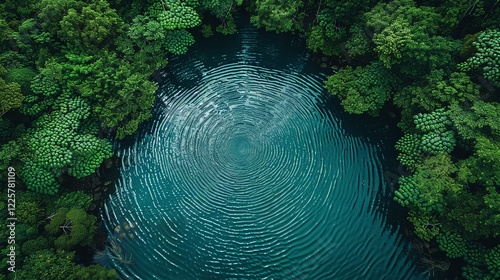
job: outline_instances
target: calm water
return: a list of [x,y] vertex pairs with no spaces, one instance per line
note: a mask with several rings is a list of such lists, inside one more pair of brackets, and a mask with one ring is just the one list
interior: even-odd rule
[[366,117],[347,116],[339,106],[322,88],[324,77],[308,62],[309,56],[301,44],[280,36],[260,33],[251,28],[245,28],[233,37],[217,36],[207,40],[200,40],[187,56],[170,62],[170,73],[161,88],[154,120],[144,127],[135,140],[116,143],[115,148],[124,161],[116,192],[106,204],[103,215],[116,245],[112,264],[125,278],[154,279],[426,279],[418,272],[408,243],[402,239],[399,229],[387,223],[390,201],[383,178],[386,148],[384,140],[391,131],[379,121]]

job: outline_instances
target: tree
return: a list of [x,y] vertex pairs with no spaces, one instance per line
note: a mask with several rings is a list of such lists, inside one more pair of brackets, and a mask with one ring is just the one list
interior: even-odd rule
[[423,151],[429,153],[427,154],[436,155],[442,153],[448,154],[452,152],[456,143],[454,132],[448,129],[451,123],[447,112],[442,108],[431,112],[433,113],[424,114],[420,113],[414,116],[414,121],[417,129],[418,129],[423,133],[421,141],[421,147]]
[[487,30],[480,33],[476,41],[472,43],[476,49],[476,53],[465,62],[458,65],[459,69],[463,71],[468,71],[472,69],[480,69],[484,78],[490,80],[498,86],[500,86],[500,31],[496,30]]
[[48,249],[35,252],[27,257],[21,269],[16,274],[16,279],[25,280],[32,280],[35,274],[40,279],[67,280],[94,279],[99,280],[118,279],[118,276],[115,270],[109,270],[99,266],[93,265],[86,267],[82,267],[74,263],[75,256],[75,252],[68,252],[60,250],[56,251]]
[[345,44],[345,47],[350,58],[355,58],[361,56],[367,55],[372,53],[373,45],[372,40],[364,29],[365,22],[359,21],[354,24],[349,30],[349,35],[347,40]]
[[417,134],[408,133],[398,140],[395,147],[400,153],[397,158],[400,163],[408,167],[413,171],[421,161],[423,152],[421,144],[422,140],[422,136]]
[[500,144],[498,141],[481,136],[475,139],[476,143],[474,149],[474,154],[458,163],[460,168],[458,176],[461,180],[467,183],[478,184],[485,186],[498,186],[500,183]]
[[[4,170],[7,170],[8,168],[13,166],[11,162],[12,160],[17,158],[21,151],[21,147],[16,141],[12,140],[3,145],[2,143],[0,150],[0,168]],[[4,181],[7,177],[7,174],[3,173],[5,174],[0,174],[0,180]]]
[[89,245],[92,241],[97,228],[95,224],[96,220],[95,216],[87,214],[82,208],[72,208],[68,210],[62,207],[59,211],[65,212],[65,220],[58,220],[52,219],[49,227],[54,228],[59,227],[58,233],[60,234],[54,241],[54,246],[58,249],[69,251],[75,246],[79,245],[84,246]]
[[306,29],[307,47],[314,51],[320,51],[326,55],[334,55],[338,56],[347,54],[353,57],[370,51],[371,34],[367,36],[365,30],[366,23],[363,14],[373,8],[378,1],[371,0],[367,1],[345,1],[324,0],[315,2],[305,2],[305,12],[306,16],[314,20]]
[[81,267],[76,273],[76,278],[79,279],[85,279],[104,280],[108,280],[119,279],[118,277],[118,273],[113,269],[108,269],[102,266],[98,265],[92,265],[85,267]]
[[168,31],[166,35],[166,47],[168,51],[175,55],[179,55],[184,54],[187,52],[189,46],[193,45],[195,42],[194,37],[188,31],[184,30],[175,30],[173,31]]
[[95,216],[87,214],[82,208],[71,207],[73,208],[59,208],[57,212],[53,214],[49,224],[45,225],[45,230],[49,237],[55,237],[54,244],[56,248],[67,251],[71,250],[74,246],[79,245],[84,246],[89,245],[92,240],[97,228],[95,224],[96,220]]
[[301,20],[301,16],[298,10],[303,6],[303,2],[299,0],[283,1],[285,0],[256,0],[253,7],[254,13],[251,17],[250,21],[257,27],[264,27],[266,31],[274,31],[277,33],[288,32],[297,30],[299,21]]
[[15,109],[20,107],[25,96],[21,92],[21,86],[17,83],[13,82],[11,83],[7,83],[0,77],[0,117],[1,117],[10,110]]
[[106,47],[118,37],[122,30],[124,25],[123,21],[118,15],[115,10],[110,8],[108,2],[104,0],[94,0],[89,4],[82,7],[81,10],[73,8],[69,8],[66,14],[60,22],[61,29],[57,33],[59,38],[65,42],[69,50],[86,51],[97,51]]
[[[193,8],[179,1],[158,1],[149,7],[148,13],[145,16],[141,15],[136,16],[128,32],[129,37],[141,48],[141,51],[163,58],[167,51],[175,55],[183,54],[187,52],[188,47],[194,44],[194,37],[186,29],[197,26],[201,23],[201,19]],[[157,65],[165,65],[165,60],[160,61],[155,61]]]
[[366,112],[372,115],[378,115],[380,109],[391,96],[394,91],[398,88],[399,84],[398,78],[393,75],[385,68],[381,64],[373,61],[369,66],[353,68],[348,66],[328,78],[325,84],[325,88],[332,94],[337,96],[341,99],[341,103],[346,111],[350,113],[361,114]]
[[47,238],[43,237],[44,236],[40,236],[35,239],[31,239],[25,242],[21,245],[21,251],[24,255],[28,256],[37,252],[40,251],[49,249],[50,244]]
[[62,194],[52,203],[47,207],[50,209],[49,212],[55,212],[61,208],[69,208],[73,207],[82,209],[87,210],[89,209],[92,203],[92,197],[80,190],[76,191],[73,191]]
[[[40,10],[37,15],[37,20],[39,21],[43,31],[50,37],[52,38],[53,42],[57,42],[58,34],[61,29],[61,22],[66,15],[68,15],[68,11],[71,9],[75,11],[80,11],[85,4],[83,1],[69,0],[41,0],[40,5]],[[56,44],[56,48],[60,47]]]
[[[331,31],[335,29],[328,29],[324,27],[320,25],[312,26],[308,34],[307,42],[307,47],[313,51],[313,52],[317,52],[321,51],[323,54],[332,56],[333,55],[341,55],[340,43],[345,36],[346,35],[344,30],[337,30],[337,32]],[[331,30],[329,31],[332,33],[326,33],[326,30]]]
[[75,275],[78,267],[72,262],[75,256],[74,252],[57,251],[57,253],[51,250],[42,250],[30,255],[26,258],[23,266],[18,272],[16,278],[24,280],[33,279],[34,274],[41,279],[46,279],[63,280],[72,279],[76,280]]
[[94,119],[98,120],[102,128],[117,128],[117,138],[122,138],[133,133],[137,130],[138,124],[150,118],[156,87],[154,83],[147,80],[149,73],[139,73],[134,71],[134,67],[128,62],[121,59],[114,53],[101,52],[100,54],[91,56],[80,54],[79,55],[71,54],[67,54],[68,62],[61,64],[66,77],[70,77],[66,82],[70,90],[78,95],[89,99],[92,103]]
[[28,115],[35,116],[39,116],[43,112],[48,111],[53,105],[57,97],[61,91],[59,84],[51,77],[41,74],[39,74],[33,78],[31,82],[31,90],[30,94],[26,97],[23,104],[20,109],[21,113]]
[[221,23],[216,26],[216,31],[225,35],[230,34],[236,33],[237,29],[234,19],[233,13],[236,9],[236,7],[241,6],[243,1],[241,0],[206,0],[208,1],[203,1],[200,4],[201,9],[209,11],[212,15],[219,19]]
[[487,253],[485,257],[487,267],[489,271],[494,278],[491,279],[496,279],[500,278],[500,245],[497,245]]
[[[168,47],[166,40],[167,32],[161,27],[159,22],[148,16],[138,15],[133,20],[127,32],[128,38],[120,38],[119,42],[119,49],[123,52],[132,57],[131,61],[142,61],[145,65],[149,64],[154,66],[154,69],[148,69],[147,72],[151,72],[156,69],[162,67],[166,67],[167,62],[164,58]],[[134,51],[134,46],[129,42],[131,41],[139,48],[139,52]]]
[[161,0],[156,2],[149,7],[149,15],[157,21],[162,29],[170,31],[174,30],[191,28],[199,25],[201,21],[198,15],[195,10],[191,7],[182,2],[178,1],[167,1]]
[[422,6],[416,7],[415,2],[411,0],[396,0],[389,3],[381,2],[370,11],[365,14],[367,21],[367,26],[373,29],[374,32],[373,41],[376,45],[375,50],[386,67],[390,68],[397,67],[398,71],[410,77],[415,78],[427,73],[433,69],[444,68],[453,65],[452,57],[452,53],[460,50],[460,43],[453,39],[438,35],[441,30],[440,22],[441,16],[435,12],[435,8]]
[[90,106],[83,98],[75,97],[68,93],[64,93],[56,99],[52,114],[44,115],[35,121],[32,128],[24,135],[25,151],[21,158],[25,163],[20,174],[29,189],[42,193],[53,194],[57,192],[59,187],[58,178],[66,171],[71,175],[79,178],[92,174],[105,158],[111,157],[111,146],[105,139],[96,139],[95,132],[89,131],[88,127],[92,127],[92,123],[85,123],[86,127],[82,125],[90,115]]
[[391,68],[392,66],[399,63],[403,56],[402,52],[409,44],[412,39],[413,33],[408,22],[402,18],[397,18],[392,24],[388,26],[379,33],[376,33],[373,38],[373,41],[376,45],[375,49],[379,56],[379,58],[387,68]]
[[439,234],[436,239],[438,243],[441,250],[446,253],[447,256],[451,258],[458,258],[464,256],[466,253],[466,243],[462,237],[457,234],[446,231]]
[[462,105],[454,104],[450,107],[450,111],[449,115],[451,120],[459,135],[464,139],[473,140],[482,136],[491,137],[500,137],[500,104],[495,102],[485,102],[481,100],[477,100],[470,107]]

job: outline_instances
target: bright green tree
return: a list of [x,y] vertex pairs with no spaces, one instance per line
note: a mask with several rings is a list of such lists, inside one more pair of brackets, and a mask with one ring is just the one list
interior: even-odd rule
[[197,26],[202,22],[196,11],[191,7],[180,1],[167,1],[161,0],[156,2],[149,7],[149,15],[157,21],[163,30],[170,30],[186,29],[191,28]]
[[[111,145],[105,140],[96,138],[94,133],[89,134],[87,127],[81,125],[90,115],[90,105],[82,99],[66,93],[57,98],[51,114],[43,116],[36,120],[32,128],[24,135],[25,151],[21,158],[25,164],[22,169],[21,176],[29,189],[43,193],[52,194],[56,193],[59,187],[58,179],[60,175],[67,171],[70,175],[80,178],[92,174],[105,158],[111,157]],[[92,124],[84,123],[90,126]]]
[[68,252],[59,250],[55,251],[51,249],[37,251],[27,257],[22,267],[16,274],[16,279],[25,280],[32,280],[35,274],[40,279],[67,280],[71,280],[94,279],[99,280],[118,279],[118,276],[115,270],[109,270],[103,267],[92,265],[87,267],[83,267],[74,263],[75,256],[75,252]]
[[81,10],[85,3],[79,1],[73,0],[40,0],[40,9],[37,15],[37,19],[40,23],[44,31],[49,33],[55,36],[61,27],[60,23],[67,14],[69,9]]
[[390,99],[391,95],[399,86],[398,78],[393,75],[384,67],[380,63],[374,62],[367,66],[354,68],[348,66],[329,77],[325,83],[325,88],[332,94],[337,96],[341,99],[341,103],[346,111],[350,113],[361,114],[366,112],[372,115],[378,115],[379,111],[386,101]]
[[55,253],[51,250],[42,250],[29,255],[26,259],[23,266],[18,272],[16,278],[24,280],[33,279],[34,274],[41,279],[53,279],[55,280],[76,279],[74,276],[77,270],[77,266],[72,262],[75,256],[74,252],[68,253],[70,252],[59,251]]
[[421,144],[422,151],[423,151],[431,155],[435,155],[443,153],[448,154],[452,152],[455,147],[456,141],[454,132],[450,128],[451,122],[448,116],[448,112],[442,108],[427,114],[420,113],[414,116],[414,122],[417,129],[422,133]]
[[297,24],[301,19],[300,8],[304,5],[303,1],[299,0],[283,1],[285,0],[256,0],[253,4],[253,14],[250,20],[256,27],[264,27],[268,31],[274,31],[278,33],[294,31],[298,28]]
[[20,110],[24,114],[33,116],[37,116],[44,112],[48,110],[54,105],[55,99],[60,93],[60,88],[59,84],[50,77],[44,75],[40,74],[35,76],[31,82],[31,90],[30,94],[26,97]]
[[84,6],[80,9],[82,10],[71,8],[68,9],[66,14],[60,22],[61,29],[57,33],[59,38],[65,42],[70,50],[82,51],[84,50],[88,52],[92,50],[96,51],[105,48],[117,38],[121,32],[124,24],[122,20],[118,15],[115,10],[110,8],[108,2],[104,0],[95,0]]
[[68,88],[79,95],[91,100],[93,108],[93,117],[101,123],[101,128],[116,128],[117,133],[115,137],[120,138],[133,134],[137,130],[138,124],[148,119],[151,115],[151,108],[153,104],[156,87],[154,83],[147,80],[149,73],[138,73],[129,62],[121,59],[113,53],[102,52],[98,55],[91,56],[70,54],[66,55],[69,61],[66,63],[61,64],[66,77],[68,77],[67,84]]

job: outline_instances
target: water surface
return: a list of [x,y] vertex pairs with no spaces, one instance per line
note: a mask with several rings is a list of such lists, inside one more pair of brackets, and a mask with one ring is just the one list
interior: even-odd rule
[[287,37],[261,33],[248,26],[232,37],[217,36],[208,40],[200,40],[188,55],[170,62],[168,75],[161,87],[153,121],[143,127],[135,141],[116,142],[115,149],[124,162],[116,190],[105,206],[104,217],[121,255],[126,260],[113,259],[113,265],[125,278],[154,279],[424,279],[417,271],[408,243],[402,239],[398,228],[387,223],[390,197],[386,196],[384,173],[386,148],[384,144],[389,128],[368,117],[353,117],[343,113],[338,101],[330,97],[321,86],[326,76],[309,63],[309,54],[299,42],[291,42]]

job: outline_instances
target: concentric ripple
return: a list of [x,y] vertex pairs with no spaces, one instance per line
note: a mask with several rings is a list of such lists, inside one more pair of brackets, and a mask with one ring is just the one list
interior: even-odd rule
[[105,218],[109,229],[115,236],[119,252],[114,255],[113,264],[125,278],[154,279],[415,279],[417,275],[406,244],[386,224],[375,198],[377,192],[384,188],[382,176],[381,149],[377,143],[369,140],[368,135],[381,132],[368,124],[359,124],[361,133],[352,133],[330,108],[321,84],[325,76],[312,74],[306,70],[307,53],[287,50],[284,40],[268,39],[252,29],[245,29],[219,53],[207,42],[201,50],[191,52],[188,57],[170,63],[171,72],[162,88],[154,122],[133,145],[118,143],[115,147],[124,161],[116,192],[105,206]]

